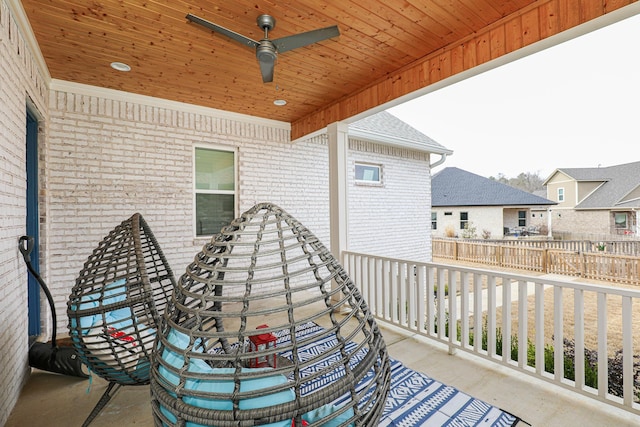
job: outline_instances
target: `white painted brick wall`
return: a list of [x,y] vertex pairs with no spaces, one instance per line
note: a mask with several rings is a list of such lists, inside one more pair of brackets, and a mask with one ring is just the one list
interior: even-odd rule
[[[51,265],[50,284],[60,313],[66,313],[66,301],[78,273],[89,254],[112,228],[135,212],[140,212],[151,227],[176,275],[181,275],[194,256],[208,240],[193,237],[192,165],[193,146],[202,144],[236,149],[238,159],[238,215],[258,202],[271,202],[277,204],[299,220],[326,243],[329,239],[328,208],[328,160],[326,143],[320,138],[292,145],[288,131],[259,124],[236,122],[216,117],[92,96],[85,94],[57,91],[50,98],[50,111],[47,195],[49,218],[49,257]],[[58,329],[66,331],[66,316],[61,314]]]
[[[456,236],[461,237],[464,231],[460,228],[461,219],[461,212],[466,212],[470,225],[476,229],[476,238],[483,238],[483,231],[486,230],[490,233],[490,238],[499,239],[503,237],[503,224],[508,224],[509,220],[503,217],[505,214],[503,206],[491,206],[471,207],[467,206],[465,207],[438,207],[433,209],[437,214],[437,229],[432,231],[434,236],[443,237],[447,237],[447,230],[449,226],[454,232]],[[512,226],[517,226],[517,210],[511,211],[507,210],[506,214],[511,216]],[[452,215],[445,215],[445,212],[450,212]]]
[[261,143],[245,143],[240,150],[240,192],[241,212],[260,202],[273,202],[281,207],[307,227],[329,248],[328,147],[320,137],[313,140],[295,143],[283,143],[267,146]]
[[[396,258],[420,261],[431,261],[430,217],[431,193],[429,155],[360,141],[350,141],[348,168],[349,187],[348,191],[349,203],[348,221],[349,235],[349,250]],[[380,186],[355,184],[355,162],[372,163],[382,165],[382,182]]]
[[[193,148],[196,143],[235,148],[248,144],[271,151],[271,146],[282,145],[288,140],[288,132],[281,130],[268,131],[247,123],[231,123],[227,120],[173,109],[75,93],[57,91],[50,98],[51,119],[49,128],[48,179],[47,204],[49,208],[49,256],[52,267],[51,284],[59,310],[65,314],[68,295],[78,273],[90,253],[110,230],[135,212],[141,213],[153,231],[177,277],[181,274],[205,241],[193,237],[192,165]],[[246,163],[249,168],[265,167],[265,161],[260,165],[251,164],[252,160],[245,161],[240,150],[240,164]],[[60,316],[59,329],[66,329],[66,316]],[[274,136],[272,140],[263,139],[265,135]],[[237,135],[253,135],[244,138]]]
[[[290,143],[288,131],[259,124],[237,122],[217,117],[96,97],[85,94],[57,91],[50,98],[50,112],[47,196],[49,220],[49,253],[51,268],[50,280],[60,313],[65,313],[68,294],[83,263],[102,238],[117,224],[135,212],[140,212],[153,230],[175,273],[179,276],[207,240],[193,238],[192,157],[194,144],[236,149],[238,159],[238,215],[258,202],[271,202],[280,206],[304,224],[328,246],[329,240],[328,153],[325,138],[321,137],[302,142]],[[430,182],[427,156],[374,145],[352,145],[353,160],[377,161],[385,165],[385,184],[372,196],[364,188],[356,187],[350,193],[350,237],[353,249],[390,256],[423,260],[430,259],[429,230],[429,201]],[[61,315],[59,328],[65,329],[66,317]],[[372,236],[371,229],[381,230],[380,236]]]
[[0,425],[4,425],[28,376],[28,359],[27,272],[17,246],[19,237],[25,233],[26,199],[26,142],[25,138],[26,120],[26,94],[31,98],[34,105],[46,116],[46,93],[42,78],[15,22],[12,12],[4,1],[0,1],[0,326],[0,401]]

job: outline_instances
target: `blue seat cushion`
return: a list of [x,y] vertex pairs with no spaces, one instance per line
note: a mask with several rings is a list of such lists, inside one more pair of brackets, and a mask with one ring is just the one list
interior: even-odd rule
[[[227,379],[216,379],[216,375],[234,375],[235,368],[212,368],[204,360],[193,357],[189,359],[187,372],[194,373],[205,373],[211,375],[211,379],[187,379],[184,386],[186,390],[211,393],[232,394],[235,386],[234,381]],[[267,407],[289,402],[295,400],[295,393],[289,388],[263,396],[239,400],[239,408],[245,410]],[[241,379],[240,386],[240,392],[254,391],[284,384],[288,382],[285,376],[281,374],[274,374],[262,377]],[[233,410],[233,404],[230,399],[219,399],[189,396],[183,398],[184,403],[197,407],[214,410]],[[166,346],[161,357],[165,363],[178,370],[183,369],[185,364],[184,357]],[[186,349],[190,344],[188,336],[172,328],[167,336],[167,340],[174,346],[180,349]],[[170,384],[178,385],[180,381],[179,376],[171,370],[161,364],[158,370],[159,374]],[[291,420],[284,421],[268,424],[267,427],[291,427]],[[272,368],[243,368],[242,372],[246,373],[272,370]],[[165,408],[161,408],[162,412],[173,422],[177,421],[176,417]],[[200,424],[186,423],[190,427],[196,427]],[[197,342],[193,347],[198,348]]]
[[[71,311],[81,311],[99,307],[100,303],[100,299],[102,296],[102,305],[104,306],[124,301],[126,298],[126,279],[120,279],[104,286],[103,293],[99,292],[94,292],[82,295],[79,304],[71,304]],[[98,314],[94,314],[80,317],[79,321],[82,334],[85,335],[102,317]],[[125,307],[105,314],[116,319],[116,320],[126,318],[130,311]],[[74,329],[78,327],[75,318],[71,318],[71,328]]]

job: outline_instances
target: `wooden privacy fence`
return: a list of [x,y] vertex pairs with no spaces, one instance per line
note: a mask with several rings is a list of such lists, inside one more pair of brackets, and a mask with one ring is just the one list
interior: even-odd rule
[[591,252],[560,249],[549,247],[530,246],[524,243],[518,245],[499,243],[488,243],[455,239],[432,239],[432,252],[434,257],[507,268],[518,269],[543,273],[551,273],[574,276],[578,276],[588,279],[640,285],[640,256],[613,254],[602,251]]
[[[528,239],[493,239],[489,240],[483,239],[464,239],[465,242],[476,243],[488,243],[506,246],[524,246],[530,248],[553,249],[580,252],[605,252],[609,254],[627,255],[640,256],[640,240],[636,239],[632,240],[628,239],[624,240],[559,240],[537,239]],[[460,241],[460,239],[444,238],[438,240],[449,241]]]

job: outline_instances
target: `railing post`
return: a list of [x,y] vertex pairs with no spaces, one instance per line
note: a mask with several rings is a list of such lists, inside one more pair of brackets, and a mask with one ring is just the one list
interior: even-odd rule
[[457,326],[458,322],[457,303],[457,275],[455,271],[449,268],[448,273],[448,297],[449,319],[448,330],[449,340],[448,354],[453,356],[456,352],[456,348],[453,344],[457,342]]
[[634,399],[634,390],[635,386],[634,375],[633,338],[633,329],[631,326],[633,322],[632,317],[632,299],[629,297],[623,297],[622,302],[622,311],[623,357],[623,402],[626,407],[632,407]]
[[607,312],[606,294],[603,292],[597,292],[597,325],[598,353],[597,364],[598,368],[597,372],[598,378],[598,394],[601,399],[606,398],[608,391],[608,347],[607,324],[608,317]]

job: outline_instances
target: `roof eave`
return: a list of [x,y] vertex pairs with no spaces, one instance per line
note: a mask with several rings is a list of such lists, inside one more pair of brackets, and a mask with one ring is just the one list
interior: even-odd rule
[[445,155],[449,155],[453,154],[453,151],[442,147],[437,147],[418,142],[396,137],[381,134],[360,129],[349,129],[349,137],[355,138],[367,141],[400,148],[408,149],[421,152]]
[[432,201],[432,207],[500,207],[512,209],[518,208],[543,209],[557,205],[557,203],[539,204],[499,204],[477,203],[479,204],[471,203],[466,203],[454,204],[450,203],[446,204],[434,204]]

